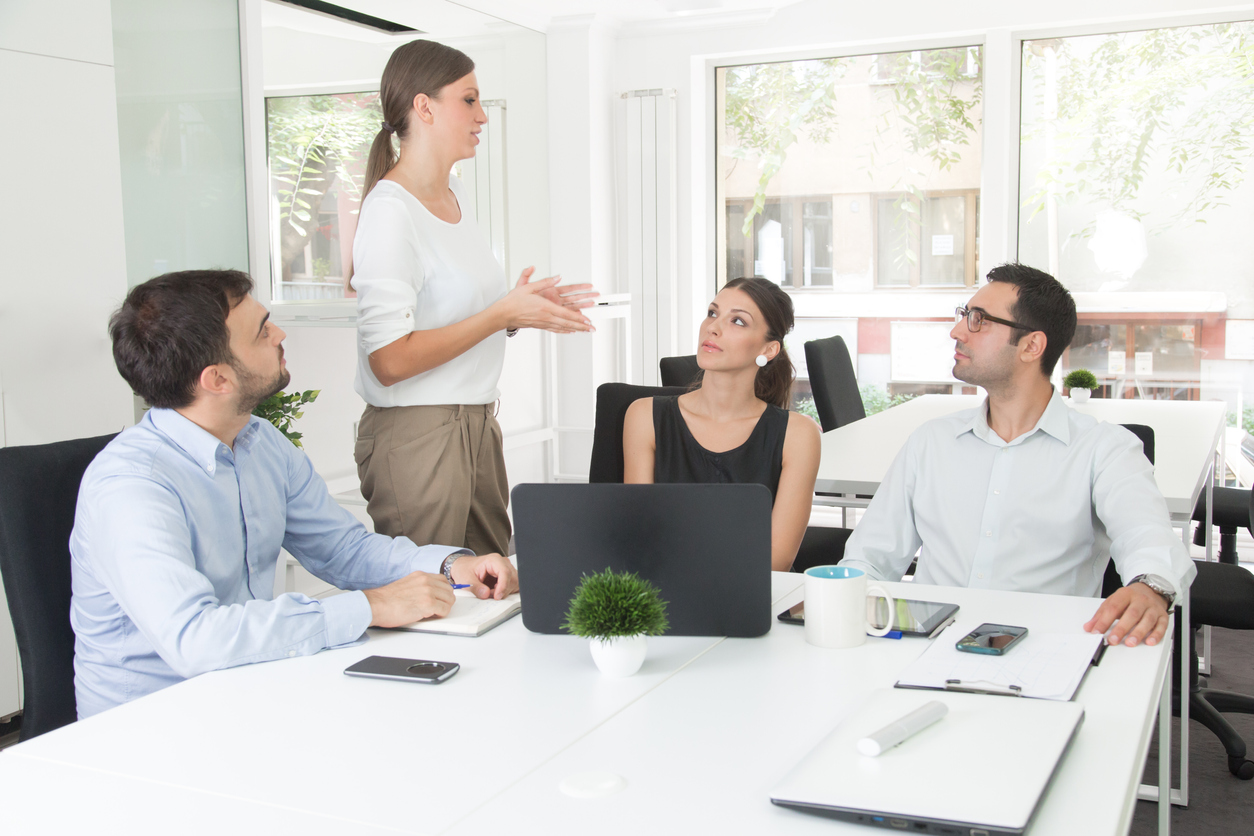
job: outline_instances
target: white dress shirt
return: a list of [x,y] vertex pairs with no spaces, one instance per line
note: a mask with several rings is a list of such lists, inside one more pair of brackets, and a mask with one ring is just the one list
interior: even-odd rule
[[1074,411],[1055,393],[1035,427],[1007,443],[987,425],[987,399],[979,407],[929,421],[913,433],[901,450],[849,540],[841,564],[861,568],[876,580],[900,580],[918,550],[917,583],[1099,597],[1107,559],[1112,558],[1124,582],[1143,573],[1158,574],[1182,592],[1197,571],[1170,524],[1170,516],[1138,438],[1126,429]]
[[507,278],[469,210],[470,203],[459,179],[450,175],[450,187],[462,211],[459,223],[451,224],[437,218],[403,187],[391,180],[380,180],[363,201],[353,247],[354,274],[350,282],[357,292],[358,359],[355,390],[369,404],[376,407],[492,403],[499,398],[498,384],[503,365],[506,335],[501,330],[446,363],[387,387],[381,384],[370,369],[369,354],[417,330],[431,330],[457,323],[489,307],[508,292]]

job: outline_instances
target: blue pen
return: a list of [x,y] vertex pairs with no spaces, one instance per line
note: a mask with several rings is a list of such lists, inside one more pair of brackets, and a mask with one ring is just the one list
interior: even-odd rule
[[896,639],[902,639],[903,635],[901,631],[897,630],[893,630],[888,632],[883,638]]
[[[454,590],[468,588],[471,584],[452,584],[452,587]],[[900,634],[898,634],[897,638],[900,638]]]

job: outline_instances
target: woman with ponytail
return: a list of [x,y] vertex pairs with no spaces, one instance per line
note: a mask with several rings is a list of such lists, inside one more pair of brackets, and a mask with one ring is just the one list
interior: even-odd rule
[[761,483],[772,491],[772,569],[787,572],[794,560],[808,524],[820,452],[820,429],[809,417],[788,410],[795,372],[782,340],[795,324],[791,298],[778,286],[763,278],[740,278],[729,281],[714,299],[699,330],[697,358],[702,374],[689,392],[679,396],[644,398],[633,403],[627,411],[624,432],[625,481],[629,483]]
[[359,423],[355,454],[363,494],[378,532],[419,542],[463,546],[479,553],[506,553],[510,535],[501,430],[494,416],[507,336],[524,327],[565,333],[594,330],[579,309],[592,304],[590,285],[557,286],[558,276],[531,282],[532,268],[527,268],[513,290],[467,208],[467,194],[451,170],[457,161],[473,157],[485,118],[472,60],[459,50],[431,41],[414,41],[395,49],[382,75],[380,97],[384,120],[369,153],[364,198],[354,241],[352,285],[357,292],[358,359],[355,389],[368,404]]

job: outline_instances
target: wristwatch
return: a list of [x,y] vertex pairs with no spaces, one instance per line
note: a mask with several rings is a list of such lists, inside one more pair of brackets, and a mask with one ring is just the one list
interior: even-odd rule
[[512,338],[518,333],[519,329],[517,328],[507,328],[505,332],[507,337]]
[[446,557],[441,566],[441,572],[452,585],[454,582],[451,573],[451,568],[453,564],[463,554],[454,554]]
[[1169,581],[1162,577],[1154,574],[1142,574],[1133,578],[1128,584],[1143,583],[1166,600],[1167,608],[1171,609],[1175,602],[1177,594],[1174,588]]

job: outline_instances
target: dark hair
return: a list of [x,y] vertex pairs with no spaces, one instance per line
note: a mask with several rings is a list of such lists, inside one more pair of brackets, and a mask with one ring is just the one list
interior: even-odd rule
[[[795,377],[795,368],[787,352],[783,339],[794,327],[794,310],[791,298],[775,283],[760,277],[730,279],[722,289],[734,288],[743,291],[749,296],[764,318],[768,329],[767,340],[779,341],[780,349],[777,355],[756,373],[754,384],[754,393],[757,398],[785,409],[790,408],[792,388]],[[694,381],[694,386],[699,386],[704,372]]]
[[474,71],[476,65],[466,54],[450,46],[427,40],[416,40],[398,47],[389,58],[381,78],[379,99],[386,127],[381,127],[373,142],[368,156],[364,194],[368,194],[379,180],[396,164],[397,156],[392,146],[391,131],[395,132],[398,139],[406,138],[414,98],[421,93],[437,99],[441,89]]
[[[1077,317],[1074,299],[1059,281],[1043,271],[1018,263],[1007,263],[994,268],[987,276],[989,282],[1004,282],[1017,288],[1017,299],[1010,309],[1010,318],[1035,330],[1044,332],[1048,341],[1041,357],[1041,369],[1046,378],[1050,376],[1063,351],[1070,345],[1076,330]],[[1026,331],[1015,329],[1011,343],[1016,346]]]
[[149,280],[131,289],[120,308],[112,315],[109,325],[115,363],[119,372],[135,393],[153,407],[176,408],[193,403],[200,374],[207,366],[234,361],[226,320],[231,310],[243,300],[253,288],[253,280],[245,273],[234,270],[194,270],[169,273]]

